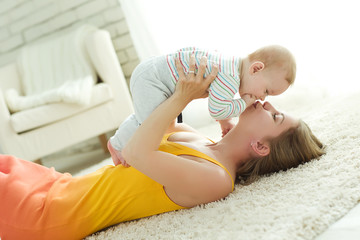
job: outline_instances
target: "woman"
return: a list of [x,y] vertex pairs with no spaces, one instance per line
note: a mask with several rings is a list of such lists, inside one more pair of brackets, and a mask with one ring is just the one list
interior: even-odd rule
[[[186,76],[182,73],[174,94],[156,109],[138,129],[123,151],[124,159],[133,167],[107,166],[93,173],[80,177],[74,177],[10,156],[0,156],[0,236],[2,240],[13,239],[79,239],[104,228],[121,222],[179,209],[186,208],[220,199],[232,192],[237,173],[247,184],[260,175],[293,167],[323,154],[322,145],[312,134],[305,124],[298,120],[279,112],[268,103],[263,104],[257,103],[248,108],[241,116],[237,125],[217,144],[202,136],[186,125],[171,125],[172,122],[191,100],[208,95],[206,90],[213,79],[216,71],[203,80],[206,59],[202,59],[197,76],[192,73]],[[192,62],[190,72],[196,68]]]

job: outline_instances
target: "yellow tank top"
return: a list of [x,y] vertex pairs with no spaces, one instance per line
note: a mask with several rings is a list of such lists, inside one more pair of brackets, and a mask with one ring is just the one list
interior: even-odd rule
[[[80,239],[90,234],[102,229],[118,223],[185,208],[171,201],[165,192],[163,186],[132,167],[126,168],[120,165],[117,166],[106,166],[93,173],[84,176],[74,177],[68,174],[61,174],[58,179],[54,181],[48,192],[40,193],[28,201],[26,205],[37,206],[41,203],[41,207],[35,211],[32,211],[32,218],[37,220],[29,222],[24,217],[24,222],[20,224],[25,228],[13,228],[18,237],[22,234],[28,239]],[[202,153],[188,147],[167,140],[171,134],[166,134],[162,140],[159,150],[176,155],[180,155],[185,154],[200,157],[220,166],[226,170],[231,178],[231,176],[226,168],[217,161]]]

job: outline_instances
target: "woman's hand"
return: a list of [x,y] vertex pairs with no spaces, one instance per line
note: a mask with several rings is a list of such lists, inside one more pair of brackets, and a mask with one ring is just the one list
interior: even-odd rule
[[205,79],[204,76],[207,64],[207,59],[204,55],[201,59],[197,74],[195,76],[195,55],[191,55],[189,63],[189,71],[187,75],[185,75],[184,71],[178,59],[176,59],[176,64],[177,70],[179,74],[179,78],[176,87],[175,94],[188,101],[189,102],[192,100],[199,98],[204,98],[208,96],[208,89],[210,85],[215,78],[218,72],[218,67],[215,65],[212,66],[212,71]]

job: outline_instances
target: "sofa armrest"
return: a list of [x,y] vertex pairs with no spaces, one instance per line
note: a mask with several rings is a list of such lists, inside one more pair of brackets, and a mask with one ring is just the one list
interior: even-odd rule
[[86,40],[86,47],[90,58],[93,65],[100,77],[105,83],[109,84],[111,89],[113,93],[113,98],[115,102],[119,107],[119,111],[126,113],[133,112],[133,108],[132,101],[127,83],[117,57],[115,49],[114,49],[110,35],[107,31],[103,30],[98,30],[88,36]]
[[[114,48],[111,39],[110,35],[107,31],[103,30],[98,30],[88,36],[86,40],[86,48],[89,55],[92,63],[97,72],[102,80],[110,85],[116,89],[123,87],[127,87],[126,81],[124,76]],[[122,84],[125,83],[125,85]]]
[[11,146],[9,146],[8,142],[13,142],[17,137],[17,135],[10,123],[10,117],[11,115],[6,103],[2,90],[0,88],[0,127],[1,131],[0,138],[0,148],[3,153],[8,153],[11,148]]
[[6,103],[5,97],[1,89],[0,90],[0,130],[4,125],[5,127],[5,123],[9,122],[10,116],[11,115]]

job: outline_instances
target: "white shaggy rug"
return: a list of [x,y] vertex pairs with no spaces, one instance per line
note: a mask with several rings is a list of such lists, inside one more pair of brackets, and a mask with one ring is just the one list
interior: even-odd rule
[[[247,239],[313,239],[344,215],[360,201],[360,106],[360,91],[352,95],[329,98],[322,100],[316,99],[306,101],[312,93],[306,90],[306,95],[300,94],[274,99],[273,103],[290,113],[301,118],[307,122],[316,134],[327,147],[327,154],[320,159],[287,171],[263,177],[258,181],[248,186],[237,185],[234,192],[224,200],[207,204],[190,209],[167,213],[130,222],[122,223],[87,237],[86,240],[111,239]],[[201,130],[213,136],[218,127],[213,125]],[[99,167],[99,165],[80,173],[83,174]],[[111,163],[109,159],[100,164]]]

